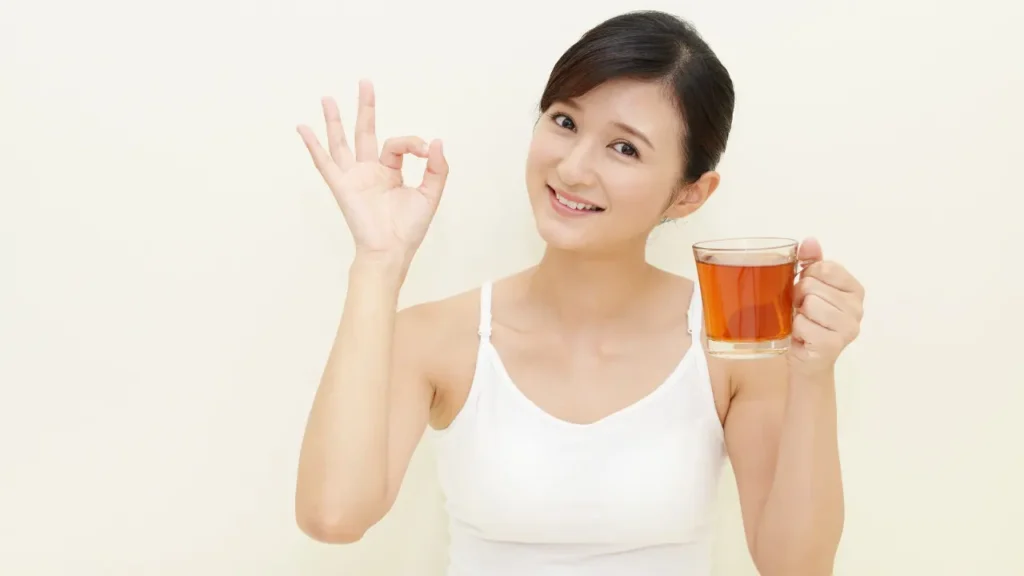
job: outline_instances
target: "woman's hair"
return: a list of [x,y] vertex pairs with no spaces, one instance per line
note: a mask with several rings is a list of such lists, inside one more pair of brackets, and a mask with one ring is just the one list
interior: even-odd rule
[[682,148],[684,155],[683,183],[693,183],[704,173],[715,168],[725,149],[731,127],[735,96],[732,81],[727,70],[690,23],[660,11],[638,11],[617,16],[605,21],[587,32],[561,56],[551,72],[540,102],[540,111],[545,111],[554,103],[579,97],[605,82],[616,79],[629,79],[662,82],[671,94],[681,116],[683,125]]

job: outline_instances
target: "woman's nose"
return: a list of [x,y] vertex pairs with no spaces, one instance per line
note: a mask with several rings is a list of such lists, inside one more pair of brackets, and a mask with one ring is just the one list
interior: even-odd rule
[[595,180],[592,164],[592,152],[586,143],[579,142],[570,149],[567,154],[557,165],[557,173],[563,185],[571,188],[578,187],[588,187],[593,185]]

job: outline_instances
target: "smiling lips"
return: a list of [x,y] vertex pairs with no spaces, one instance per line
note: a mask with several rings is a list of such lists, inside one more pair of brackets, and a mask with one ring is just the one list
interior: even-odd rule
[[551,195],[553,204],[563,211],[575,214],[590,214],[602,212],[604,208],[584,202],[581,198],[571,196],[560,192],[549,186],[547,186]]

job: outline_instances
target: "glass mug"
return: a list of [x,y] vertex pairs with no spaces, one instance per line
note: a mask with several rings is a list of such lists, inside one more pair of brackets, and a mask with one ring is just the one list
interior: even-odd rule
[[753,237],[705,241],[694,244],[693,249],[703,304],[704,326],[709,355],[733,359],[763,358],[785,353],[790,346],[794,309],[794,287],[797,271],[798,241],[784,238]]

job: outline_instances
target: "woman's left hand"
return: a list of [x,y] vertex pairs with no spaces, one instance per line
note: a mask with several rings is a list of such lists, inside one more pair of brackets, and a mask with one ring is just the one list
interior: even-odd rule
[[807,377],[830,376],[839,354],[858,336],[863,312],[864,288],[842,265],[835,262],[824,260],[821,245],[815,238],[809,238],[800,245],[798,253],[801,269],[794,293],[794,304],[796,311],[793,323],[791,346],[788,355],[791,374]]

